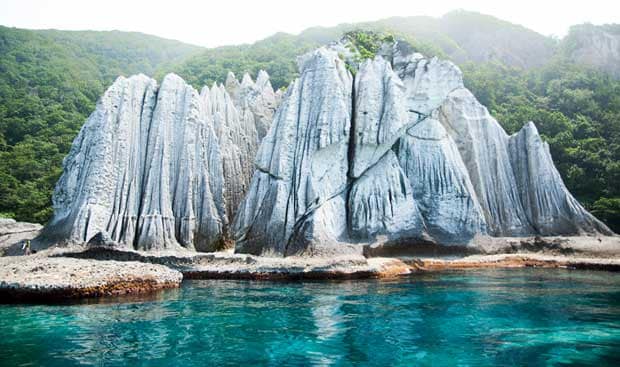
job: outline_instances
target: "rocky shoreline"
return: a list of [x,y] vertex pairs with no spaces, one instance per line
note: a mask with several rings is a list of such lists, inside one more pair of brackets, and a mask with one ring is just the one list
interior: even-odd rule
[[180,272],[161,265],[132,262],[83,260],[60,257],[51,257],[43,255],[31,255],[0,258],[0,298],[3,302],[52,302],[73,299],[144,294],[149,293],[163,289],[179,287],[183,278]]
[[468,254],[426,248],[424,252],[388,257],[365,257],[362,252],[346,255],[326,257],[270,257],[236,254],[231,251],[199,253],[182,249],[165,251],[149,252],[101,246],[76,246],[52,248],[30,256],[6,256],[0,258],[0,299],[2,303],[57,302],[75,299],[146,294],[169,288],[179,287],[184,279],[285,280],[289,281],[310,280],[331,280],[403,277],[428,272],[462,270],[520,268],[529,267],[586,270],[620,271],[620,256],[616,249],[620,247],[620,236],[606,237],[583,237],[479,238]]

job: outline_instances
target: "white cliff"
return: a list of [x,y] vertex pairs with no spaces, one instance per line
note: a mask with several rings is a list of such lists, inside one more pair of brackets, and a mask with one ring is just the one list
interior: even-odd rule
[[84,243],[99,232],[108,233],[111,239],[122,246],[143,250],[173,249],[183,247],[200,251],[211,251],[223,246],[229,236],[229,223],[239,202],[243,197],[254,168],[253,161],[259,142],[254,115],[242,112],[250,106],[268,120],[277,98],[269,83],[267,74],[262,71],[260,87],[245,81],[239,88],[253,98],[250,102],[243,94],[234,101],[224,87],[215,85],[210,89],[205,87],[200,94],[175,74],[167,75],[159,87],[156,81],[143,75],[127,78],[119,77],[100,99],[95,110],[81,130],[64,162],[64,171],[57,185],[53,198],[55,214],[36,242],[40,246],[57,242]]
[[346,217],[346,198],[349,134],[351,119],[352,77],[336,53],[323,47],[299,59],[301,76],[289,86],[287,93],[274,118],[272,126],[260,147],[256,161],[257,169],[246,197],[238,212],[235,222],[237,245],[238,251],[256,254],[293,254],[300,253],[318,246],[328,246],[347,234]]
[[508,136],[500,125],[466,88],[460,88],[448,94],[438,113],[439,118],[456,143],[468,170],[470,178],[484,212],[489,232],[495,236],[515,236],[535,233],[529,223],[521,203],[508,151]]
[[442,125],[436,119],[428,118],[411,128],[401,137],[398,148],[400,163],[412,187],[414,200],[419,208],[424,218],[429,234],[438,241],[443,243],[466,242],[478,233],[486,234],[486,225],[483,212],[471,183],[468,173],[455,144]]
[[353,78],[345,69],[343,60],[356,60],[342,44],[331,45],[300,57],[300,77],[292,83],[259,150],[256,169],[248,194],[241,205],[234,226],[237,252],[276,255],[319,254],[348,251],[352,244],[382,242],[385,246],[412,247],[429,243],[467,246],[476,235],[509,236],[563,234],[611,233],[608,228],[585,211],[565,188],[548,152],[532,125],[510,138],[497,122],[464,86],[460,70],[452,62],[425,58],[399,42],[389,47],[382,47],[379,56],[350,67],[357,72]]
[[300,77],[291,83],[284,96],[272,89],[266,72],[259,72],[255,83],[247,73],[239,82],[231,72],[223,85],[216,83],[198,92],[174,74],[167,75],[160,85],[144,75],[118,79],[103,95],[72,146],[53,197],[55,214],[36,243],[85,242],[101,231],[120,246],[142,250],[187,249],[212,252],[234,238],[236,252],[275,256],[340,254],[359,250],[364,244],[381,244],[372,251],[397,246],[399,250],[429,245],[468,246],[476,235],[498,236],[612,234],[606,226],[587,212],[567,191],[547,149],[532,122],[511,137],[464,86],[460,69],[450,62],[423,56],[401,42],[383,46],[378,56],[358,63],[353,50],[340,43],[321,48],[299,58]]
[[529,122],[517,133],[509,138],[509,151],[520,199],[528,219],[532,226],[538,234],[549,236],[556,235],[578,235],[596,232],[610,235],[611,231],[582,207],[567,190],[552,160],[547,142],[543,142],[533,122]]

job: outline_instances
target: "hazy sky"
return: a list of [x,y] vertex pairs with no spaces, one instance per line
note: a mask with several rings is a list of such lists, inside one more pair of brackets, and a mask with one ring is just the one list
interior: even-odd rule
[[546,35],[564,36],[571,24],[590,22],[595,24],[610,23],[620,23],[620,0],[561,1],[529,0],[510,1],[492,0],[408,0],[402,1],[390,0],[352,1],[330,0],[307,0],[297,1],[263,0],[253,1],[223,0],[209,1],[169,0],[165,1],[107,0],[90,1],[86,0],[0,0],[0,25],[39,29],[51,28],[71,30],[110,30],[137,31],[209,47],[228,44],[249,43],[280,31],[295,33],[312,26],[332,26],[340,23],[375,20],[391,16],[425,15],[440,16],[451,10],[460,9],[470,10],[492,15],[527,27]]

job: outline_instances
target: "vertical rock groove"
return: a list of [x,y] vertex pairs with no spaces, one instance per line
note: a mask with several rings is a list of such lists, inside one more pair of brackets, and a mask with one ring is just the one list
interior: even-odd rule
[[[258,160],[261,169],[256,171],[248,194],[242,203],[234,228],[237,252],[276,255],[346,253],[355,242],[372,243],[378,241],[411,246],[428,241],[449,245],[466,245],[477,235],[511,236],[541,234],[611,233],[608,228],[585,211],[565,188],[535,128],[510,137],[464,87],[460,70],[453,63],[435,58],[428,59],[397,42],[391,47],[383,47],[381,55],[361,63],[350,83],[349,101],[342,101],[328,94],[339,81],[346,80],[342,73],[331,74],[332,81],[313,72],[322,67],[337,69],[344,48],[342,44],[333,44],[300,57],[300,79],[293,81],[281,107],[295,106],[297,113],[293,115],[280,111],[275,116],[270,136],[263,141]],[[350,104],[345,154],[341,144],[332,144],[316,149],[311,137],[318,139],[340,133],[340,125],[323,125],[301,112],[314,108],[329,111],[343,104]],[[330,175],[326,192],[311,186],[318,179],[313,167],[339,167],[327,171]],[[527,164],[528,160],[536,160],[541,166]],[[341,190],[334,190],[333,182],[339,182]],[[330,117],[337,120],[338,114],[332,112]]]

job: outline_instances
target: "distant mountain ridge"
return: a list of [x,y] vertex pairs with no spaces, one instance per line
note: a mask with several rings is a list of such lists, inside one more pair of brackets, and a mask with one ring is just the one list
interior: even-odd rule
[[[327,43],[338,39],[346,32],[358,29],[389,32],[414,44],[426,54],[442,56],[460,65],[471,62],[475,63],[498,62],[506,66],[528,69],[540,67],[561,58],[620,76],[620,58],[617,47],[602,48],[597,52],[591,52],[590,48],[602,42],[580,42],[576,40],[601,38],[619,44],[620,35],[605,30],[615,25],[596,26],[584,25],[573,26],[569,35],[561,40],[546,36],[522,26],[487,15],[457,9],[441,17],[417,16],[392,17],[371,22],[345,23],[332,27],[310,27],[297,35],[279,33],[251,44],[212,48],[189,58],[175,67],[174,71],[196,86],[215,81],[221,82],[226,78],[227,68],[238,74],[245,72],[255,73],[264,68],[271,76],[275,88],[285,86],[296,76],[296,56]],[[596,57],[606,61],[601,66]],[[582,55],[574,58],[573,54]]]

